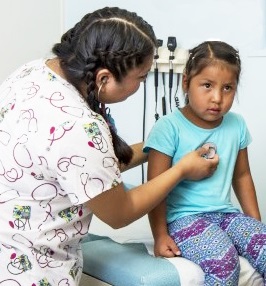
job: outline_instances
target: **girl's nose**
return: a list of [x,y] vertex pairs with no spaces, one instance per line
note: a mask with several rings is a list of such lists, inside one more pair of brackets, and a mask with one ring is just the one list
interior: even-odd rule
[[222,98],[222,92],[219,90],[214,90],[212,96],[212,100],[213,102],[217,102],[217,103],[221,102]]

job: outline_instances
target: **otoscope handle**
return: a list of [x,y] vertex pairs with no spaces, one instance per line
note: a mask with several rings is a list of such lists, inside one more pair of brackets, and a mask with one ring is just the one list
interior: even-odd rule
[[169,88],[172,88],[173,86],[173,69],[170,69],[169,72]]
[[154,71],[154,83],[155,87],[158,87],[158,68],[155,68]]
[[163,115],[166,115],[166,104],[165,97],[162,97],[162,107]]

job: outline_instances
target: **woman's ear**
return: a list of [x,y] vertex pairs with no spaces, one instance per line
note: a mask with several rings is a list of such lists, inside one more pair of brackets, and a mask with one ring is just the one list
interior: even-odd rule
[[96,84],[98,87],[99,88],[102,84],[106,84],[112,76],[111,72],[107,69],[102,69],[100,70],[99,70],[96,76]]

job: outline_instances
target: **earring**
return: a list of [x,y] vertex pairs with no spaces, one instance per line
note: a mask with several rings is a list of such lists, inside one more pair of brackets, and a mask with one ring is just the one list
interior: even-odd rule
[[103,86],[104,82],[101,82],[100,86],[98,90],[97,97],[97,101],[100,102],[100,93]]
[[100,93],[103,86],[107,81],[107,77],[103,77],[101,81],[101,83],[98,90],[97,97],[97,101],[100,102]]

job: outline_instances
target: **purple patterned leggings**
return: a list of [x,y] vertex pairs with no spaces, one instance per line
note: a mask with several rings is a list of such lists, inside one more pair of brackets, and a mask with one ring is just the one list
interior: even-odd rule
[[246,216],[241,213],[207,213],[194,215],[184,217],[173,222],[168,225],[169,234],[177,244],[182,252],[182,256],[198,264],[203,270],[205,274],[205,285],[211,286],[218,285],[228,285],[237,286],[239,277],[240,266],[238,256],[240,255],[246,258],[249,262],[262,276],[264,280],[264,285],[266,286],[266,225],[250,217]]

